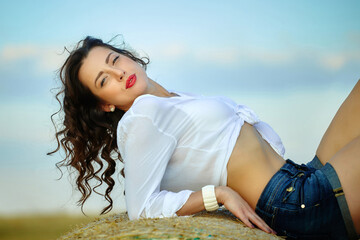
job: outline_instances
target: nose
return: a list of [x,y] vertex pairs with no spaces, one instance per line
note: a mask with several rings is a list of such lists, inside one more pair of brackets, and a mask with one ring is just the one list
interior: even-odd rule
[[126,73],[124,70],[120,69],[112,69],[111,72],[113,73],[111,73],[115,78],[116,80],[121,81],[125,79],[123,79]]

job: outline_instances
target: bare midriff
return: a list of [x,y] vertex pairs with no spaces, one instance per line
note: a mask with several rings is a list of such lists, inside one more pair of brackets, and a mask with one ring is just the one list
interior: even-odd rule
[[245,122],[241,129],[241,130],[227,165],[227,186],[238,192],[242,198],[246,200],[253,209],[255,209],[258,200],[265,187],[274,174],[281,168],[285,161],[262,137],[256,129],[251,125]]

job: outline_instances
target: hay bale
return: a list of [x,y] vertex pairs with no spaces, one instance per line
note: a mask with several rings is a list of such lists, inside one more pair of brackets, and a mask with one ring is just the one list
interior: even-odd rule
[[279,237],[266,233],[259,229],[251,229],[247,227],[227,210],[219,210],[211,213],[204,212],[188,217],[159,218],[151,219],[142,219],[130,221],[125,213],[115,215],[97,220],[83,227],[81,227],[61,237],[60,240],[77,239],[130,239],[281,239]]

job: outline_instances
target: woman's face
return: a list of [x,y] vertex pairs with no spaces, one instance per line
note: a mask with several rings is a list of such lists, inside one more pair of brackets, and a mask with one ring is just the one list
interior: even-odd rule
[[83,85],[89,88],[91,92],[101,100],[101,106],[104,111],[110,111],[111,106],[127,111],[131,106],[137,97],[148,92],[149,80],[145,71],[137,62],[108,48],[102,47],[94,47],[88,54],[79,70],[79,78]]

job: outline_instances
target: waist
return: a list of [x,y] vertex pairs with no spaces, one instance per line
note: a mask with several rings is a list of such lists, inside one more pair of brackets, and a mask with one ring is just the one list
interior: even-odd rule
[[285,161],[261,136],[253,126],[245,122],[242,127],[234,148],[227,165],[227,171],[228,175],[227,180],[227,185],[240,194],[254,209],[260,196],[266,185],[274,174],[284,165]]

